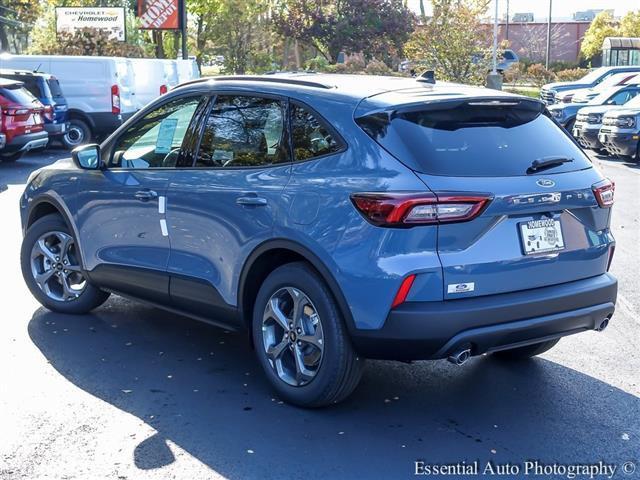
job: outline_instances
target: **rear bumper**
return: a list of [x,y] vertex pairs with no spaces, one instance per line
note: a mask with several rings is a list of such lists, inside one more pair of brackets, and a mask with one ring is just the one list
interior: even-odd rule
[[68,122],[63,122],[61,123],[45,123],[44,127],[46,131],[50,137],[59,136],[65,134],[68,129]]
[[639,142],[640,142],[639,133],[622,133],[601,132],[598,137],[600,142],[603,144],[607,151],[615,155],[626,156],[630,157],[636,154]]
[[391,311],[381,329],[375,330],[356,330],[352,335],[355,348],[364,357],[381,359],[410,360],[445,358],[454,352],[464,348],[470,348],[473,355],[530,344],[598,328],[602,322],[613,314],[617,293],[617,280],[608,273],[599,276],[559,285],[518,292],[438,302],[408,302]]
[[574,128],[572,133],[574,137],[580,144],[583,148],[594,149],[599,149],[603,148],[603,144],[599,141],[598,136],[599,129],[582,129]]
[[12,138],[11,142],[7,143],[2,153],[11,153],[23,151],[27,151],[39,148],[43,148],[47,146],[48,140],[48,135],[46,131],[41,131],[17,136]]

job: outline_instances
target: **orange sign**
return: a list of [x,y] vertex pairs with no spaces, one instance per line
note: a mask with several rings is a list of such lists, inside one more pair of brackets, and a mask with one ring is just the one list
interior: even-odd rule
[[153,29],[166,30],[179,29],[179,0],[138,0],[138,14],[141,24],[141,29]]

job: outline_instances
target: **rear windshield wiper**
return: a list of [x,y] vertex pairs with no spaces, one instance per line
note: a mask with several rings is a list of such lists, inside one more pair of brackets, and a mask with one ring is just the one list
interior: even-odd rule
[[572,158],[560,157],[542,157],[544,158],[537,159],[532,162],[526,173],[531,174],[543,170],[555,167],[566,163],[570,163],[575,160]]

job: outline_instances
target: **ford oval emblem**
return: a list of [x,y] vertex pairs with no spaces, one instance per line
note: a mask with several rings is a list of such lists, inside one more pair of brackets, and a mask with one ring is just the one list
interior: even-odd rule
[[555,182],[549,179],[544,179],[544,178],[536,181],[536,184],[541,187],[549,188],[555,186]]

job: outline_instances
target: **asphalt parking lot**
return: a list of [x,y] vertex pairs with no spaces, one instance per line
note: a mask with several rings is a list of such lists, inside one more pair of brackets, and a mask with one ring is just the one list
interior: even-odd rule
[[[52,313],[39,307],[24,285],[19,268],[20,229],[17,203],[30,172],[67,154],[61,149],[30,155],[15,164],[0,164],[0,182],[9,188],[0,194],[1,233],[0,238],[0,432],[0,479],[35,478],[139,479],[170,478],[408,478],[414,475],[416,459],[430,463],[481,462],[523,464],[527,459],[545,464],[594,464],[600,461],[618,466],[613,478],[640,478],[640,166],[613,159],[595,158],[603,172],[617,183],[613,227],[617,245],[612,271],[620,281],[618,309],[608,329],[601,333],[590,332],[563,339],[556,348],[532,361],[515,364],[500,363],[489,356],[474,358],[460,368],[444,361],[412,363],[370,362],[360,386],[347,401],[333,408],[309,411],[284,405],[271,391],[242,335],[230,333],[114,296],[91,315],[71,316]],[[626,474],[621,467],[628,461],[638,468]]]

